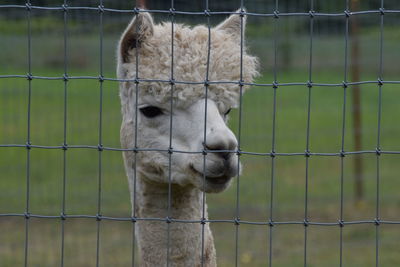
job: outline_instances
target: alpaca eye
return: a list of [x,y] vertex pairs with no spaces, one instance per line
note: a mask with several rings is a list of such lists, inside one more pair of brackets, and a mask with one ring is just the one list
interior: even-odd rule
[[230,107],[224,114],[225,117],[230,113],[232,109]]
[[160,108],[153,106],[149,106],[141,108],[140,107],[140,112],[145,116],[149,118],[153,118],[163,114],[163,112]]

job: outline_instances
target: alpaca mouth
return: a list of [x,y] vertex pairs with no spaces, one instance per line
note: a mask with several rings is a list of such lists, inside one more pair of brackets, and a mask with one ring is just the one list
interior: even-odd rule
[[[205,176],[205,180],[208,184],[216,186],[219,186],[227,184],[227,183],[233,178],[225,174],[224,174],[220,176]],[[198,171],[191,165],[190,167],[194,172],[203,177],[204,177],[204,175],[203,173]]]
[[218,177],[207,177],[205,178],[208,183],[216,185],[222,185],[228,183],[231,179],[231,177],[225,176],[222,176]]

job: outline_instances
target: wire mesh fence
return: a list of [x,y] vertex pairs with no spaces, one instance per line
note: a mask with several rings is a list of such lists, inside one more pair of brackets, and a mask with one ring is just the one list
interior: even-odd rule
[[[0,149],[5,153],[11,149],[22,149],[25,157],[24,193],[19,195],[25,202],[23,211],[0,212],[0,221],[11,217],[24,218],[24,242],[23,264],[28,267],[32,256],[30,242],[32,231],[32,219],[52,219],[60,221],[59,265],[65,266],[66,225],[68,221],[83,219],[96,221],[94,265],[101,265],[101,244],[108,241],[101,238],[101,230],[106,221],[131,222],[131,265],[137,264],[134,228],[139,221],[150,221],[166,223],[169,230],[170,224],[202,224],[202,256],[204,252],[204,224],[234,225],[233,258],[232,263],[236,266],[247,263],[240,253],[242,228],[247,226],[260,227],[258,231],[267,237],[264,252],[266,256],[263,264],[274,265],[279,254],[275,249],[277,228],[286,226],[303,228],[302,242],[296,246],[302,250],[302,262],[297,264],[307,266],[314,257],[310,252],[310,232],[312,227],[337,227],[337,257],[329,259],[341,266],[345,263],[345,229],[352,226],[369,225],[374,226],[374,260],[372,265],[379,266],[382,261],[381,228],[387,225],[399,226],[400,217],[382,216],[382,196],[387,192],[382,190],[382,174],[387,172],[382,168],[382,157],[395,157],[386,168],[394,167],[399,150],[383,148],[381,139],[383,100],[386,86],[396,88],[400,83],[398,70],[387,81],[384,76],[385,21],[398,19],[400,9],[394,3],[388,9],[383,0],[374,2],[376,9],[351,11],[350,0],[342,2],[343,11],[331,12],[320,12],[315,8],[318,1],[310,0],[303,12],[281,11],[282,1],[277,0],[268,4],[271,12],[258,12],[244,7],[250,5],[243,0],[237,3],[238,11],[225,10],[213,11],[208,0],[198,4],[205,10],[189,11],[185,8],[178,9],[176,3],[172,0],[168,9],[118,8],[110,8],[101,0],[86,6],[77,6],[66,0],[59,5],[37,5],[32,1],[21,3],[0,4],[0,10],[2,14],[12,10],[25,18],[26,24],[26,73],[0,72],[0,81],[18,82],[23,81],[27,90],[22,96],[26,98],[24,142],[6,142],[0,144]],[[240,91],[239,108],[237,114],[236,130],[238,141],[238,149],[217,151],[207,149],[196,151],[177,150],[173,148],[173,120],[170,116],[169,139],[169,148],[152,149],[137,146],[137,139],[134,147],[126,148],[105,145],[104,134],[106,125],[104,108],[105,85],[119,82],[135,83],[137,94],[139,85],[154,82],[171,85],[171,96],[176,85],[203,85],[207,97],[209,85],[224,84],[236,84]],[[104,70],[111,55],[104,53],[105,16],[115,17],[121,14],[133,16],[145,12],[162,16],[170,21],[173,36],[177,17],[198,17],[205,22],[208,30],[207,69],[203,82],[175,80],[174,57],[174,39],[171,37],[171,69],[169,79],[145,79],[138,76],[140,65],[136,60],[136,76],[132,79],[118,79]],[[219,153],[223,152],[236,153],[239,159],[246,157],[259,157],[270,167],[267,179],[269,183],[266,203],[267,217],[256,220],[242,219],[244,212],[240,204],[244,192],[241,185],[246,182],[241,175],[237,175],[233,194],[234,210],[233,215],[219,219],[205,218],[205,192],[202,199],[203,209],[197,220],[185,220],[173,217],[171,213],[171,162],[174,154],[204,154],[204,170],[207,153]],[[132,216],[115,216],[107,214],[103,209],[105,188],[103,173],[106,154],[114,152],[133,151],[136,155],[141,152],[154,151],[169,153],[169,181],[168,216],[161,218],[140,218],[133,212]],[[212,19],[233,14],[241,16],[240,61],[240,80],[231,81],[209,80],[210,51]],[[32,14],[37,11],[56,13],[62,17],[62,50],[58,53],[62,60],[62,74],[37,75],[33,66],[35,58],[32,49]],[[35,143],[32,119],[32,106],[33,84],[39,82],[46,83],[54,81],[63,82],[62,99],[58,104],[62,111],[61,142],[57,144]],[[61,151],[61,190],[57,193],[62,207],[57,212],[34,213],[31,206],[34,167],[32,163],[32,153],[36,150],[48,151],[52,150]],[[253,82],[244,82],[242,78],[244,41],[243,17],[268,19],[271,26],[271,78]],[[95,75],[82,75],[77,71],[69,69],[69,28],[77,26],[70,23],[70,14],[75,11],[88,12],[97,19],[97,30],[98,68]],[[375,78],[356,81],[349,78],[351,37],[350,26],[353,18],[362,18],[363,16],[374,17],[378,23],[377,53],[369,56],[377,58]],[[96,142],[80,143],[75,136],[73,144],[69,144],[70,84],[82,80],[94,81],[97,92],[97,122],[95,127]],[[92,150],[90,161],[96,161],[96,182],[92,184],[96,189],[95,209],[91,212],[67,213],[68,166],[73,160],[74,150]],[[365,86],[377,93],[371,102],[375,101],[376,106],[375,125],[370,127],[375,131],[373,145],[363,150],[351,150],[347,144],[349,103],[349,91],[356,85]],[[325,18],[337,19],[342,27],[341,45],[343,49],[341,71],[340,80],[315,82],[315,33],[318,21]],[[372,191],[374,195],[369,203],[374,212],[362,219],[351,219],[346,214],[345,187],[347,182],[346,165],[352,156],[373,156],[369,162],[375,164]],[[311,136],[315,139],[320,138],[312,134],[314,96],[322,90],[334,90],[340,94],[340,141],[338,150],[325,152],[311,149]],[[245,85],[270,91],[269,107],[270,117],[268,129],[270,139],[261,140],[270,144],[270,150],[246,150],[242,144],[244,125],[243,110],[247,103],[242,98],[242,89]],[[340,162],[337,166],[337,198],[329,201],[338,203],[338,213],[326,220],[314,220],[310,214],[311,165],[314,158],[335,158]],[[306,90],[305,127],[301,128],[305,143],[304,149],[300,151],[280,151],[277,141],[281,132],[277,128],[277,119],[283,107],[279,107],[279,95],[288,88]],[[299,18],[307,20],[307,38],[303,39],[307,52],[306,69],[306,78],[302,80],[288,81],[280,77],[279,54],[282,47],[282,20],[287,18]],[[305,173],[294,175],[303,177],[301,194],[303,209],[298,219],[282,220],[279,212],[276,188],[280,176],[277,171],[280,158],[299,157]],[[168,241],[166,263],[170,263],[170,230],[165,237]],[[206,144],[207,112],[204,116],[204,142]],[[398,263],[400,259],[394,258],[391,263]],[[392,212],[397,214],[399,210],[397,206]],[[172,111],[174,106],[171,98],[170,107]],[[135,131],[139,131],[136,123]]]

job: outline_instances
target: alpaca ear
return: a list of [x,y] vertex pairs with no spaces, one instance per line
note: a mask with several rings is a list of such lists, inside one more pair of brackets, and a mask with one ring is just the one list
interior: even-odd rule
[[[242,19],[240,14],[232,14],[224,21],[217,26],[216,27],[217,30],[221,30],[232,35],[237,38],[240,38],[241,34],[241,24]],[[243,15],[243,33],[244,35],[246,20],[246,15]],[[246,12],[245,8],[242,10],[240,9],[236,11],[237,13]]]
[[144,13],[140,13],[134,17],[122,35],[119,45],[119,56],[123,63],[129,63],[129,52],[133,49],[140,47],[140,45],[153,35],[154,29],[154,25],[152,17],[149,13],[145,12]]

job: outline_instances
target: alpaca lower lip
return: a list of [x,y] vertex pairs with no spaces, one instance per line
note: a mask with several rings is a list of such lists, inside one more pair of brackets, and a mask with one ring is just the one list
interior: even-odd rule
[[[227,183],[230,181],[231,177],[224,175],[220,176],[213,177],[207,176],[206,175],[205,179],[207,182],[207,183],[215,185],[222,185]],[[196,170],[193,166],[194,165],[190,165],[190,167],[194,172],[203,177],[204,177],[204,175],[203,173]]]
[[224,184],[228,182],[231,178],[232,177],[223,176],[221,177],[206,177],[206,181],[212,184]]

